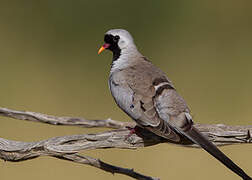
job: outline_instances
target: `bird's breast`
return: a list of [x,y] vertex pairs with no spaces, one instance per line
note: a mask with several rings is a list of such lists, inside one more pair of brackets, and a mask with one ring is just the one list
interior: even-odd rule
[[134,100],[133,95],[134,93],[131,88],[127,86],[128,85],[124,83],[116,80],[117,79],[116,76],[111,75],[109,79],[109,87],[112,95],[117,105],[134,120],[139,119],[139,118],[141,115],[141,113],[136,111],[132,111],[133,105],[134,107],[133,102]]

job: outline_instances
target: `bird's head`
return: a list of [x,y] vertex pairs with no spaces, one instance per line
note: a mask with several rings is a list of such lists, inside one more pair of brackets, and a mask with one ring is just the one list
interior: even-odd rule
[[106,32],[104,38],[104,42],[105,42],[103,46],[99,49],[98,54],[99,54],[106,49],[111,50],[114,54],[119,53],[123,50],[133,46],[135,47],[133,39],[129,32],[123,29],[113,29]]

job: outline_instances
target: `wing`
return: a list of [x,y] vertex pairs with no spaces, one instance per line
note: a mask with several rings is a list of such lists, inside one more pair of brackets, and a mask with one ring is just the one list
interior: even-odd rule
[[[113,96],[118,106],[125,112],[134,120],[136,121],[138,125],[147,129],[158,135],[174,142],[179,142],[180,138],[178,134],[164,121],[160,118],[156,110],[153,99],[156,93],[155,85],[156,86],[163,82],[169,83],[165,77],[154,78],[154,81],[152,81],[153,74],[148,74],[148,73],[143,76],[135,76],[137,68],[137,73],[143,74],[145,72],[150,72],[144,70],[143,67],[146,69],[148,67],[140,65],[142,67],[132,67],[123,72],[123,70],[110,75],[109,82],[110,89]],[[168,87],[173,88],[171,84]],[[127,77],[127,79],[124,78]]]
[[139,125],[149,130],[157,135],[177,143],[181,141],[180,137],[177,133],[167,122],[160,118],[156,110],[153,99],[154,95],[153,91],[156,92],[152,89],[143,94],[136,92],[135,92],[133,96],[133,100],[132,105],[133,103],[132,109],[131,107],[132,112],[140,112],[141,115],[136,119],[135,120]]
[[200,146],[209,153],[221,162],[227,167],[245,180],[251,180],[251,178],[238,166],[230,159],[223,153],[211,142],[193,126],[193,122],[186,104],[182,97],[178,95],[176,91],[171,89],[163,89],[159,94],[154,100],[156,109],[160,117],[178,132],[184,136]]

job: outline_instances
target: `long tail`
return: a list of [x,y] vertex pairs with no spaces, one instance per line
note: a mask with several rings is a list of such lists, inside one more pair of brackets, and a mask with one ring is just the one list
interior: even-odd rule
[[205,150],[221,162],[232,171],[238,175],[244,179],[242,180],[252,180],[252,178],[250,177],[237,165],[223,153],[211,142],[195,128],[192,126],[193,127],[189,130],[185,132],[183,132],[184,135],[195,143],[199,145]]

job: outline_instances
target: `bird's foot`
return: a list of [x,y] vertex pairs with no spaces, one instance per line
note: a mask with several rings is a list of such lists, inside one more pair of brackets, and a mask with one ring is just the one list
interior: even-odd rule
[[129,134],[125,137],[125,141],[126,140],[134,134],[138,134],[138,130],[139,128],[140,127],[136,126],[134,128],[127,126],[125,127],[130,131]]

